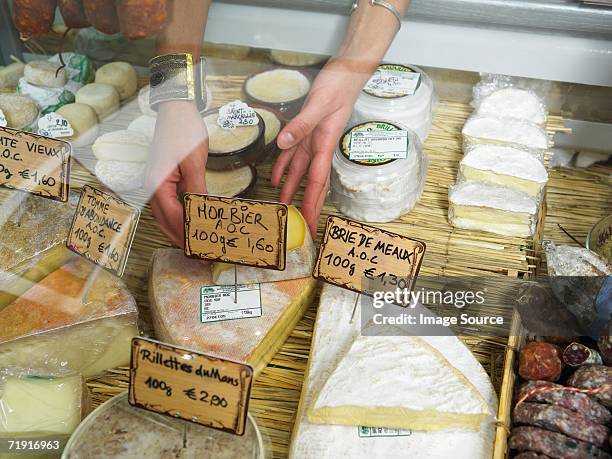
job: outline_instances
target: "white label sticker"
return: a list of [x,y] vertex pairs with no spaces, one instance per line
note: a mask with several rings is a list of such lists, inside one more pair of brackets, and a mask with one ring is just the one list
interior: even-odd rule
[[413,435],[411,430],[409,430],[391,428],[371,427],[367,426],[358,426],[358,433],[359,437],[388,437],[409,436]]
[[53,112],[45,115],[38,120],[38,134],[49,137],[58,138],[73,136],[74,131],[69,122],[65,118],[58,114]]
[[250,107],[246,103],[236,100],[223,106],[219,110],[219,115],[217,120],[217,124],[224,129],[234,129],[241,126],[254,126],[258,124],[259,120],[256,111]]
[[[238,284],[236,290],[233,285],[225,286],[209,286],[201,288],[201,322],[205,323],[239,319],[261,317],[262,315],[260,284]],[[237,299],[235,297],[237,289]]]
[[354,160],[377,160],[406,159],[408,150],[408,131],[396,130],[398,131],[355,131],[351,133],[349,143],[349,159]]
[[8,123],[4,114],[2,110],[0,108],[0,127],[7,127],[8,125]]
[[393,95],[413,95],[418,87],[421,75],[420,73],[386,69],[379,68],[368,81],[365,89],[374,93],[383,93]]

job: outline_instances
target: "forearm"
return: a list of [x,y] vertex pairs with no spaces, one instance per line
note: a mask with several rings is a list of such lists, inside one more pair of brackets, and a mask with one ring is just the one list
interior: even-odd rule
[[160,38],[158,42],[158,51],[161,54],[176,53],[189,53],[193,55],[195,61],[199,60],[201,51],[208,12],[211,0],[175,0],[170,3],[170,14],[171,20]]
[[[353,13],[345,37],[334,58],[342,61],[354,72],[363,78],[367,79],[380,63],[399,29],[396,17],[386,8],[379,6],[371,6],[368,0],[359,0],[359,6]],[[386,0],[396,7],[403,17],[411,0]]]

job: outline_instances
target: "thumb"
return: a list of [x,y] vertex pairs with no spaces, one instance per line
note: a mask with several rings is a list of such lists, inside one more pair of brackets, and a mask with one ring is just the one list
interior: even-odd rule
[[309,135],[325,115],[321,107],[317,107],[316,104],[307,102],[300,113],[288,123],[285,127],[279,134],[277,140],[278,147],[282,150],[290,149],[300,143],[305,137]]

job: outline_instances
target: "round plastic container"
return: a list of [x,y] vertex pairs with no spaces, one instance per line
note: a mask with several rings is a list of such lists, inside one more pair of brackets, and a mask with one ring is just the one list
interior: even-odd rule
[[245,81],[243,89],[247,99],[250,102],[270,107],[276,110],[288,118],[295,116],[300,110],[309,91],[311,86],[311,77],[305,72],[301,70],[286,68],[278,68],[253,74]]
[[[179,457],[176,452],[180,451],[180,457],[205,457],[209,459],[234,457],[248,459],[263,459],[269,456],[265,440],[254,419],[249,414],[245,434],[240,436],[151,412],[129,405],[126,392],[114,397],[100,406],[87,416],[71,436],[62,454],[62,459],[101,458],[129,459],[139,457],[155,458],[166,457]],[[183,437],[186,426],[187,440],[184,448]]]
[[248,165],[253,164],[261,158],[265,153],[264,135],[265,129],[265,123],[262,117],[258,114],[259,123],[255,126],[245,126],[237,127],[232,130],[226,130],[217,125],[218,109],[207,111],[202,115],[208,129],[209,141],[209,149],[207,167],[214,170],[223,170],[236,169]]
[[[355,104],[351,120],[353,124],[373,119],[387,119],[401,124],[416,133],[422,143],[425,141],[431,129],[435,96],[433,83],[426,73],[417,67],[397,64],[381,64],[363,89]],[[412,81],[416,81],[416,87],[413,94],[402,85],[393,85],[394,75],[403,75],[411,77]]]
[[[411,211],[419,200],[422,193],[427,171],[427,161],[422,152],[420,142],[416,134],[398,123],[386,120],[376,120],[356,124],[349,128],[342,137],[333,158],[331,178],[331,198],[336,207],[345,215],[356,220],[368,222],[389,222]],[[351,146],[351,133],[368,131],[393,132],[406,132],[408,145],[405,158],[387,159],[357,159],[351,154],[354,150]]]
[[215,171],[208,169],[205,174],[208,194],[216,196],[231,197],[248,197],[252,191],[256,183],[257,177],[257,171],[255,167],[249,165],[241,168],[225,171]]

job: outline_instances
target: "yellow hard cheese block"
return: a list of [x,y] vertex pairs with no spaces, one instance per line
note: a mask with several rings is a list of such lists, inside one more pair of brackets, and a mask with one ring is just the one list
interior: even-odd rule
[[399,428],[432,431],[446,429],[463,429],[478,431],[483,421],[492,415],[485,401],[471,382],[434,348],[418,337],[396,336],[360,336],[353,343],[350,349],[330,376],[308,413],[311,422],[323,424],[363,425],[376,427]]
[[213,285],[209,264],[197,260],[186,258],[180,250],[170,249],[158,249],[154,254],[150,271],[149,294],[154,325],[157,336],[163,341],[221,357],[251,364],[254,368],[256,375],[264,368],[286,339],[309,305],[314,294],[316,281],[310,277],[285,281],[272,282],[260,284],[261,316],[202,323],[201,318],[201,288]]
[[89,393],[80,375],[59,378],[23,377],[12,376],[0,381],[0,437],[9,437],[13,434],[22,434],[29,433],[30,438],[53,434],[62,435],[68,435],[72,433],[89,409]]
[[71,253],[63,246],[68,233],[71,220],[74,214],[74,206],[69,203],[62,203],[35,196],[27,196],[16,191],[3,204],[0,210],[0,272],[0,311],[37,282],[67,262]]
[[[243,283],[270,282],[303,278],[311,275],[315,259],[315,248],[309,230],[303,217],[295,206],[289,206],[287,229],[287,254],[285,270],[281,271],[244,266],[236,266],[237,272],[237,283]],[[234,264],[222,263],[213,263],[212,274],[215,285],[234,285]]]
[[[70,261],[34,285],[17,299],[0,311],[0,362],[3,367],[32,368],[49,375],[60,375],[69,371],[80,372],[86,377],[92,376],[114,367],[128,364],[130,355],[130,341],[133,336],[138,335],[136,302],[124,284],[113,275],[99,268],[92,272],[94,265],[83,258],[73,255]],[[88,292],[84,291],[89,275],[96,276]]]

